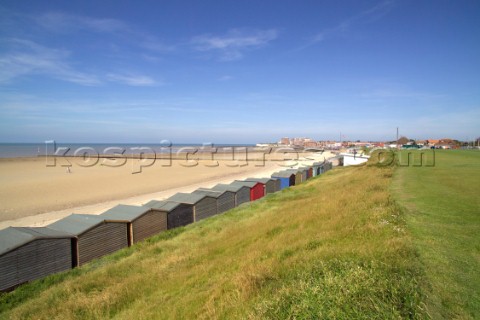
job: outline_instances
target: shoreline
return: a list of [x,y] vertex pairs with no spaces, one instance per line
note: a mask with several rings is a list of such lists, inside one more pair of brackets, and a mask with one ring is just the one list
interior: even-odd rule
[[[65,157],[72,158],[77,157],[81,158],[85,154],[89,157],[96,157],[103,158],[108,157],[131,158],[139,157],[140,155],[149,157],[162,158],[169,155],[181,158],[186,155],[198,155],[202,154],[223,155],[229,154],[233,156],[236,154],[251,153],[263,153],[268,150],[268,154],[274,154],[279,151],[283,151],[288,150],[292,153],[303,153],[305,148],[292,146],[268,146],[264,147],[248,145],[223,145],[219,146],[213,145],[186,145],[174,146],[148,145],[134,144],[129,146],[125,145],[110,146],[105,144],[100,144],[82,145],[82,144],[59,146],[51,150],[40,149],[36,152],[32,150],[15,151],[7,150],[3,150],[0,142],[0,159],[36,158],[47,157]],[[98,146],[103,146],[100,148],[95,148]]]

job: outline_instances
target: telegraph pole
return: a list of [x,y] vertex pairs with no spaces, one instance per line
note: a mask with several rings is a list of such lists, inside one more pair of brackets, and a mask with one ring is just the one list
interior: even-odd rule
[[399,148],[399,127],[395,128],[397,129],[396,132],[396,144],[398,150]]

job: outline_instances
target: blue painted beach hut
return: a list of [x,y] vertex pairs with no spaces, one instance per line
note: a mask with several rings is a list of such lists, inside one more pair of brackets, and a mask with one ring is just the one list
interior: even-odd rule
[[280,171],[272,174],[272,178],[278,179],[280,182],[280,190],[295,185],[295,173],[286,171]]

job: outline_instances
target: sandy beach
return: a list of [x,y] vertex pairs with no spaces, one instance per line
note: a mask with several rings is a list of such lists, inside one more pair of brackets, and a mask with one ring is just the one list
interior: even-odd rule
[[[167,198],[177,192],[190,192],[200,187],[210,187],[218,183],[228,183],[234,180],[250,177],[265,177],[276,171],[284,169],[290,162],[286,163],[280,155],[270,155],[266,157],[262,154],[248,154],[248,160],[244,158],[238,161],[228,160],[223,155],[212,160],[185,160],[159,161],[126,159],[123,165],[114,167],[107,162],[100,161],[94,165],[86,167],[84,159],[68,159],[71,164],[70,168],[63,166],[68,163],[63,159],[58,159],[53,167],[52,159],[38,158],[26,158],[0,159],[0,229],[10,226],[44,226],[74,212],[79,213],[98,214],[118,204],[140,205],[154,199],[160,200]],[[306,156],[320,160],[331,157],[328,152],[321,155],[299,154],[299,160]]]

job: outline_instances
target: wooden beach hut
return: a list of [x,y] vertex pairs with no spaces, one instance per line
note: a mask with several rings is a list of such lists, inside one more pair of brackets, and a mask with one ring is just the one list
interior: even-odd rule
[[217,214],[217,198],[203,194],[197,193],[178,193],[168,198],[168,200],[180,203],[192,205],[193,206],[194,220],[195,222],[209,217]]
[[167,212],[141,206],[124,205],[120,204],[106,211],[99,216],[110,222],[120,222],[127,223],[128,241],[129,246],[161,232],[167,230]]
[[194,222],[193,205],[164,200],[164,201],[153,200],[143,205],[145,207],[167,212],[167,228],[170,229],[187,225]]
[[72,243],[74,236],[68,233],[54,230],[43,227],[9,227],[0,231],[0,291],[7,291],[12,289],[21,284],[53,274],[71,269],[73,268],[72,249]]
[[200,188],[196,190],[195,189],[194,193],[199,193],[211,196],[216,198],[217,200],[217,210],[218,214],[222,213],[234,208],[235,206],[235,193],[231,191],[226,191],[228,190],[222,191],[204,188]]
[[296,169],[299,170],[301,172],[302,178],[302,182],[305,182],[307,179],[307,168],[305,167],[300,167]]
[[128,238],[127,223],[119,222],[111,222],[107,221],[102,217],[94,215],[82,214],[73,214],[49,225],[48,228],[54,229],[58,231],[70,233],[76,236],[73,247],[74,266],[80,266],[92,260],[112,253],[128,246]]
[[273,193],[280,190],[280,182],[278,179],[272,178],[248,178],[243,181],[249,181],[260,182],[264,184],[265,186],[265,194],[268,194]]
[[272,174],[272,178],[274,178],[280,181],[280,190],[281,190],[290,186],[294,186],[295,184],[295,173],[286,171],[280,171]]
[[235,185],[239,185],[246,186],[250,188],[250,201],[254,201],[261,198],[265,195],[265,188],[263,183],[254,181],[241,181],[237,180],[233,182],[230,184]]
[[327,161],[325,164],[325,171],[328,171],[332,169],[333,167],[333,166],[332,162]]
[[313,177],[313,170],[312,166],[307,166],[307,179],[309,179]]
[[312,165],[312,176],[314,177],[321,174],[322,173],[321,171],[322,163],[320,162],[314,162]]
[[297,169],[288,169],[285,171],[290,172],[295,174],[295,185],[297,185],[301,184],[302,180],[302,171],[301,171]]
[[216,184],[212,189],[212,190],[221,191],[230,191],[235,193],[235,206],[238,206],[244,203],[249,202],[250,202],[250,188],[246,186],[241,185],[221,184]]

